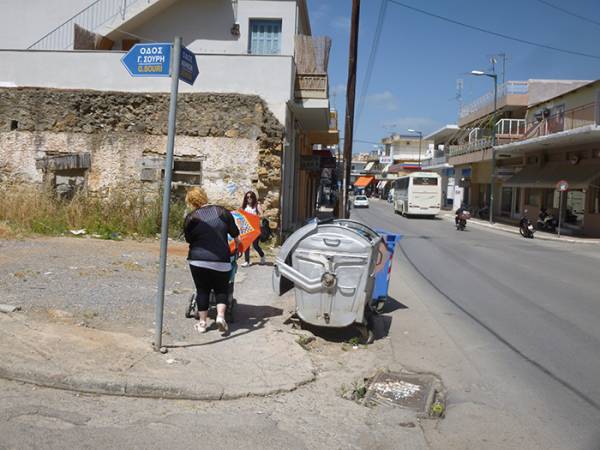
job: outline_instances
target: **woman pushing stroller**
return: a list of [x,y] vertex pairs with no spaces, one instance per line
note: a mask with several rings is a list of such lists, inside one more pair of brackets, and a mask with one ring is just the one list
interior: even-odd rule
[[184,231],[185,239],[189,244],[188,261],[196,289],[196,300],[198,308],[199,321],[194,326],[197,332],[202,333],[207,332],[207,327],[210,293],[214,290],[217,306],[216,324],[221,332],[228,332],[228,325],[225,319],[230,273],[232,269],[230,247],[228,241],[228,234],[234,238],[236,250],[240,248],[239,230],[231,213],[223,207],[208,204],[208,198],[204,190],[196,187],[186,193],[186,203],[191,211],[186,217],[184,223]]

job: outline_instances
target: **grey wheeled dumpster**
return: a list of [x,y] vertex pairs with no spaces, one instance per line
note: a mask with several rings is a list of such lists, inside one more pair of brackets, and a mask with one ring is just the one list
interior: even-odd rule
[[345,327],[355,324],[359,325],[364,341],[372,341],[372,335],[370,320],[371,311],[370,306],[376,271],[387,258],[386,244],[378,233],[361,223],[349,220],[333,220],[326,222],[313,222],[303,227],[291,235],[283,245],[275,261],[273,276],[273,289],[280,295],[293,288],[295,292],[296,312],[302,321],[313,325],[325,327]]

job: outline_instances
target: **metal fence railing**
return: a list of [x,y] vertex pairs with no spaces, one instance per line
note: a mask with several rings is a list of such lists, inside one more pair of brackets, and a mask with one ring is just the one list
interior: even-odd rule
[[525,133],[526,125],[524,119],[502,119],[496,123],[496,135],[499,135],[511,137],[518,138],[522,137]]
[[115,20],[124,21],[133,7],[138,7],[143,3],[150,3],[152,0],[98,0],[93,3],[57,27],[52,30],[28,47],[28,49],[41,50],[65,50],[73,48],[74,38],[74,29],[76,24],[91,32],[95,32],[101,27]]
[[[459,118],[463,118],[468,116],[487,107],[493,107],[494,92],[490,91],[469,104],[462,106],[459,112]],[[503,97],[510,95],[528,94],[528,81],[508,81],[498,86],[497,98],[499,103]]]
[[527,130],[524,137],[527,139],[530,138],[543,136],[574,129],[594,124],[598,124],[600,118],[597,113],[599,105],[594,102],[579,107],[564,111],[559,111],[544,117],[543,111],[536,117],[534,114],[534,119],[527,123]]

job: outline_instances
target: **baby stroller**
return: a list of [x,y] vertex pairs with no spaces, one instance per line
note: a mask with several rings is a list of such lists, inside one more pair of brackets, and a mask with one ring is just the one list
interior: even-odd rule
[[[234,284],[238,266],[237,263],[237,258],[234,254],[231,258],[231,262],[232,268],[230,274],[227,298],[227,306],[225,320],[229,323],[234,323],[234,312],[237,302],[234,296]],[[198,321],[199,317],[196,300],[196,291],[190,297],[185,314],[185,318],[194,318]],[[214,292],[211,291],[209,299],[209,317],[214,320],[216,317],[216,298]]]

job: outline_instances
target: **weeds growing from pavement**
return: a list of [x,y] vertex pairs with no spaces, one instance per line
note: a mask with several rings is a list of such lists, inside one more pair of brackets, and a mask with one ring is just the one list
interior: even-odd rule
[[[0,185],[0,222],[4,231],[0,234],[23,233],[32,233],[50,235],[58,235],[67,233],[71,230],[85,229],[87,234],[95,235],[107,239],[113,239],[125,236],[153,237],[160,232],[161,218],[161,196],[148,200],[143,193],[124,189],[115,189],[106,199],[84,192],[77,193],[71,200],[58,199],[50,190],[30,186]],[[170,213],[170,234],[175,237],[180,235],[185,208],[184,202],[172,202]]]

